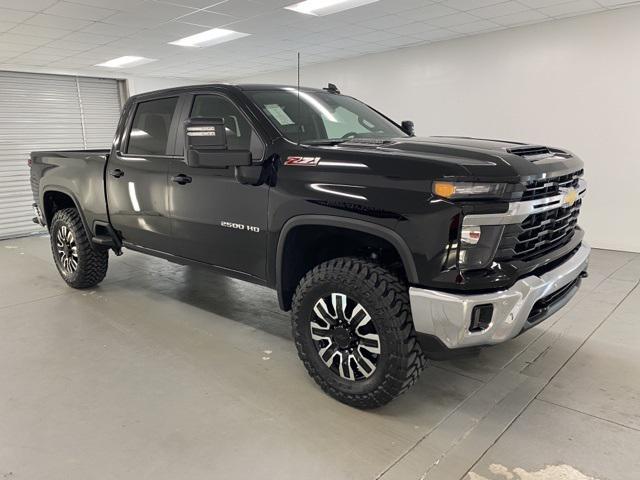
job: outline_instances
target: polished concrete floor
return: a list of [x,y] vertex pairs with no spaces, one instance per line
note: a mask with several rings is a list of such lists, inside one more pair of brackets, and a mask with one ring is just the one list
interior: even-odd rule
[[430,365],[415,388],[385,408],[366,412],[349,408],[324,395],[307,375],[291,341],[288,315],[280,313],[273,291],[130,252],[118,258],[112,256],[108,277],[98,288],[79,292],[66,287],[53,266],[46,236],[0,242],[0,478],[61,480],[116,479],[410,479],[619,480],[640,478],[640,255],[602,250],[593,253],[588,280],[566,309],[512,342],[483,351],[478,357]]

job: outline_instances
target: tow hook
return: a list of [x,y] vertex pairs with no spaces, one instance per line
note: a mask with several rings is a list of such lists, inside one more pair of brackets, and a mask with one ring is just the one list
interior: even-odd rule
[[581,272],[579,276],[581,277],[579,278],[587,278],[589,275],[587,271],[585,270]]

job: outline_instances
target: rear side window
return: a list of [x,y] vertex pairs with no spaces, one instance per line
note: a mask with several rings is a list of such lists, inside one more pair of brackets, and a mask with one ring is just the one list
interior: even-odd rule
[[136,109],[129,137],[128,147],[126,153],[142,155],[166,155],[167,151],[168,138],[169,130],[178,100],[176,97],[155,100],[139,103]]

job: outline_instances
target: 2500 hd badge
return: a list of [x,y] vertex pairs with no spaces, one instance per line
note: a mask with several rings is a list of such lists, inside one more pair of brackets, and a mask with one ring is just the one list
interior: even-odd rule
[[222,227],[235,229],[242,230],[246,230],[251,232],[258,233],[260,232],[260,228],[255,226],[241,224],[225,221],[221,221],[220,223]]

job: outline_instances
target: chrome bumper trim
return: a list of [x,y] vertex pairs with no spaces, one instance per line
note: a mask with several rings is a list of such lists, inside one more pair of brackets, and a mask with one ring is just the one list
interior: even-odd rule
[[[519,280],[510,289],[484,294],[467,295],[447,293],[413,287],[409,291],[414,325],[417,332],[432,335],[438,338],[450,349],[472,346],[489,345],[500,343],[517,336],[523,329],[535,303],[574,281],[587,267],[591,248],[584,242],[579,250],[564,263],[540,276],[532,275]],[[481,304],[492,304],[494,308],[492,319],[488,328],[480,332],[469,332],[473,307]]]
[[[518,202],[511,202],[507,211],[502,213],[471,215],[464,216],[463,225],[470,225],[474,226],[483,225],[498,225],[515,224],[520,223],[526,219],[529,215],[559,208],[563,206],[564,193],[556,196],[534,200]],[[577,189],[578,193],[578,198],[583,198],[586,193],[587,184],[585,180],[580,177]]]

